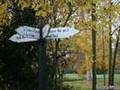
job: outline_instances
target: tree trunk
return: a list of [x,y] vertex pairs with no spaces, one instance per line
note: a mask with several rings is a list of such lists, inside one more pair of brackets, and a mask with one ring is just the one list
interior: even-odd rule
[[[96,30],[95,32],[96,25],[93,25],[92,28],[92,62],[93,60],[92,67],[93,79],[92,86],[92,90],[96,90]],[[96,5],[93,1],[92,4],[92,15],[91,15],[92,17],[92,21],[95,22],[96,22],[96,18],[95,11],[96,13],[95,9]]]
[[102,58],[103,68],[102,66],[103,70],[103,74],[104,86],[106,85],[106,74],[105,61],[105,38],[104,40],[105,36],[104,33],[105,33],[103,28],[102,35],[102,52],[103,50]]
[[[108,85],[111,86],[111,82],[112,72],[112,37],[111,30],[111,26],[108,28],[110,28],[109,35],[109,75],[108,80],[109,78],[108,82]],[[110,88],[109,90],[111,90]]]
[[113,87],[114,84],[114,73],[116,61],[117,51],[118,46],[119,42],[119,40],[120,28],[119,29],[117,39],[115,47],[113,59],[112,72],[112,78],[111,83]]
[[[109,71],[108,80],[108,84],[109,90],[113,90],[109,87],[111,87],[112,77],[112,33],[111,35],[112,31],[111,24],[109,26]],[[111,23],[111,15],[110,13],[109,20]],[[110,1],[110,7],[112,4],[111,0]]]

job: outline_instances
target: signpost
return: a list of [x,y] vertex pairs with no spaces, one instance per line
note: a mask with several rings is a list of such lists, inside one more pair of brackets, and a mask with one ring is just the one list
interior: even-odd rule
[[[47,90],[47,71],[46,58],[46,41],[44,37],[43,39],[43,31],[42,27],[44,28],[46,27],[43,27],[42,25],[38,25],[40,26],[39,29],[40,27],[39,36],[40,36],[39,39],[38,44],[40,52],[39,50],[39,55],[40,59],[39,57],[38,70],[38,89],[36,90]],[[47,29],[46,32],[47,31],[48,31]],[[47,28],[48,29],[50,28]]]
[[14,42],[20,43],[29,42],[38,41],[39,43],[40,53],[40,57],[38,71],[38,90],[47,90],[47,86],[46,88],[47,82],[47,71],[46,60],[45,62],[46,58],[46,40],[44,39],[59,39],[68,38],[78,33],[78,31],[77,30],[73,28],[65,27],[51,28],[51,30],[49,24],[45,25],[43,28],[41,25],[40,29],[27,26],[22,26],[16,29],[17,34],[15,34],[11,37],[8,39]]

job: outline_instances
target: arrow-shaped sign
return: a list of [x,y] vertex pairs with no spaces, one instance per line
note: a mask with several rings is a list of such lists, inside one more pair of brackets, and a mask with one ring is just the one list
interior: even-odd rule
[[[32,38],[39,39],[39,29],[37,28],[29,27],[27,26],[23,26],[18,28],[17,27],[16,32],[24,36],[30,36],[31,37],[32,35]],[[49,24],[47,24],[43,27],[42,32],[43,30],[43,38],[45,38],[49,32],[49,28],[50,28]]]
[[39,39],[39,30],[40,29],[31,27],[25,26],[23,26],[18,28],[17,27],[16,32],[22,35],[23,36],[30,38],[30,37],[35,39]]
[[21,35],[19,34],[14,34],[13,36],[8,39],[14,42],[20,43],[29,42],[37,41],[39,39],[35,39],[30,37],[29,38]]
[[61,27],[57,28],[51,28],[49,33],[47,37],[45,38],[50,39],[57,39],[68,38],[78,33],[79,31],[73,28],[65,27]]

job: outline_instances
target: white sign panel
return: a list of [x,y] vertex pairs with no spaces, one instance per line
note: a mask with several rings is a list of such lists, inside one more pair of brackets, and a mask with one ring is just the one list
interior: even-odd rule
[[42,30],[43,34],[43,38],[45,38],[49,33],[50,29],[50,25],[48,24],[46,24],[43,28]]
[[61,27],[57,28],[51,28],[49,33],[47,37],[45,38],[50,39],[57,39],[68,38],[78,33],[79,31],[73,28],[65,27]]
[[36,39],[40,38],[39,37],[39,30],[40,29],[31,27],[25,26],[23,26],[18,28],[17,27],[16,32],[22,35],[23,36],[30,38],[30,37]]
[[14,42],[20,43],[27,42],[37,41],[39,39],[35,39],[31,37],[28,38],[28,36],[26,37],[19,34],[14,34],[13,36],[8,39]]
[[[32,36],[32,38],[38,39],[39,37],[39,29],[37,28],[30,27],[26,26],[22,26],[18,28],[17,27],[16,32],[24,36]],[[50,27],[49,24],[47,24],[43,27],[42,32],[43,30],[43,37],[44,39],[47,35]]]

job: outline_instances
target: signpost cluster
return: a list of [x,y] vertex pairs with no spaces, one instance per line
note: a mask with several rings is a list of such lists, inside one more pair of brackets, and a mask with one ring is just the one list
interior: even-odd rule
[[40,52],[40,56],[38,71],[38,90],[47,90],[47,86],[46,88],[47,82],[47,71],[46,60],[45,62],[46,58],[46,40],[44,39],[59,39],[68,38],[78,33],[78,30],[74,29],[75,28],[66,27],[50,28],[49,24],[46,24],[44,27],[39,29],[40,28],[36,28],[27,26],[22,26],[18,28],[15,30],[17,33],[10,37],[9,40],[10,40],[17,43],[33,42],[38,41],[39,43]]
[[[38,41],[40,37],[39,29],[37,28],[35,28],[27,26],[22,26],[20,27],[15,30],[17,33],[18,34],[14,34],[12,37],[11,36],[9,40],[13,41],[14,42],[20,43],[29,42]],[[42,34],[43,36],[41,37],[48,39],[59,39],[68,38],[78,33],[78,30],[74,29],[75,28],[65,27],[51,28],[50,27],[48,23],[47,25],[45,25],[42,29]]]

